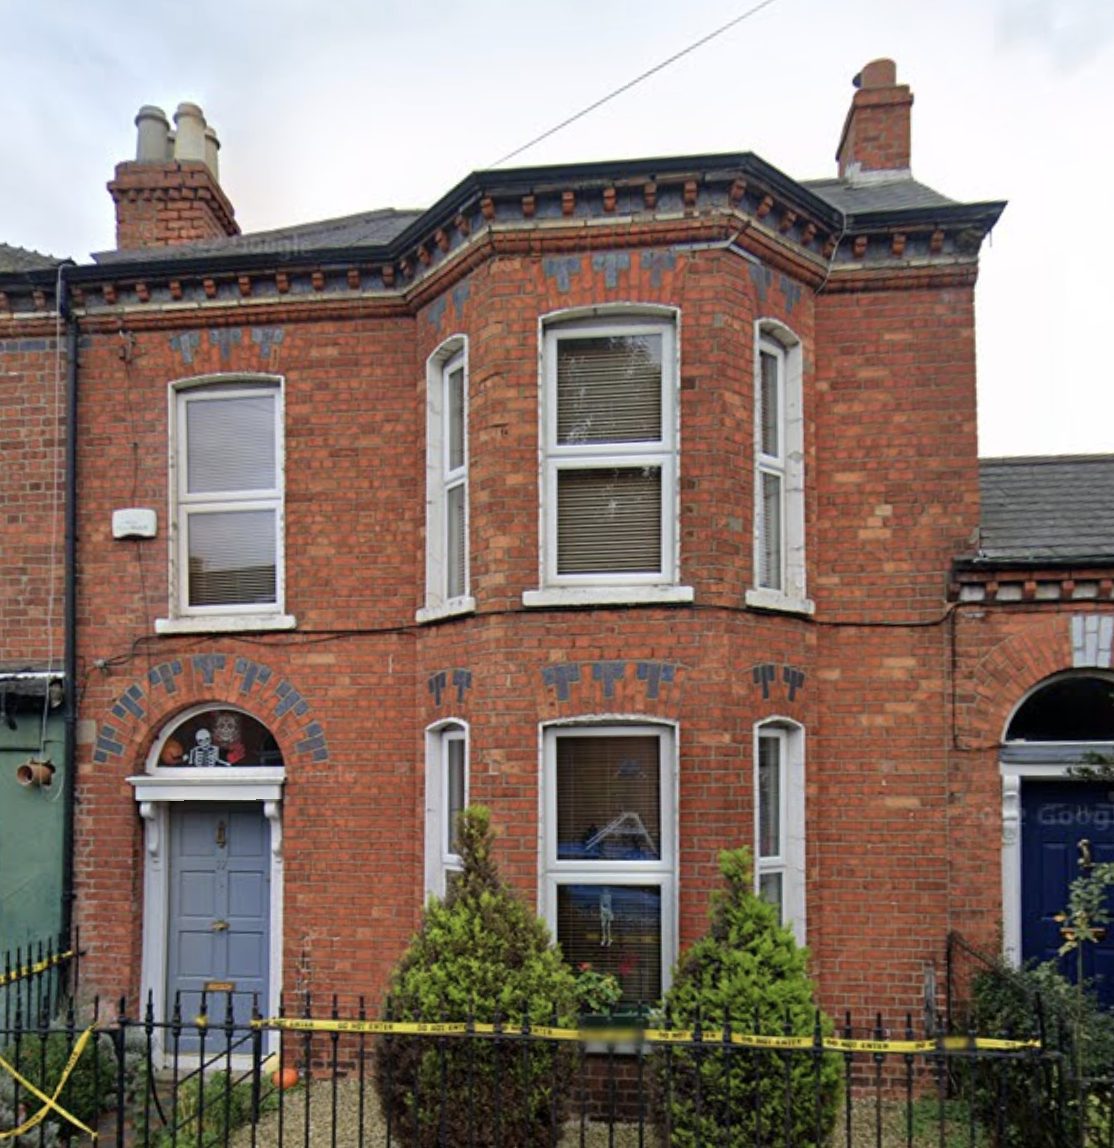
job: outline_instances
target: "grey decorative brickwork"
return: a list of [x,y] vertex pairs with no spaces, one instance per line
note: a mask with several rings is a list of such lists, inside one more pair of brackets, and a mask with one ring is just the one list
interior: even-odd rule
[[604,661],[592,663],[592,679],[602,684],[605,699],[614,697],[615,684],[624,679],[626,664],[621,661]]
[[459,319],[463,316],[464,305],[470,297],[471,291],[470,281],[467,279],[453,288],[452,293],[453,306],[457,318]]
[[546,257],[543,261],[543,272],[547,278],[555,280],[559,291],[566,294],[571,289],[571,277],[581,274],[581,259],[576,256],[563,256],[561,257]]
[[785,298],[787,310],[791,315],[800,300],[802,292],[801,286],[793,281],[784,274],[779,277],[779,286]]
[[569,701],[571,685],[580,681],[581,675],[580,665],[576,663],[563,663],[544,667],[542,673],[543,681],[547,687],[555,689],[559,701]]
[[434,696],[434,704],[440,706],[447,683],[447,675],[446,671],[440,671],[433,674],[428,678],[427,685],[428,689]]
[[442,296],[436,300],[429,306],[427,314],[430,325],[435,328],[439,328],[447,308],[447,299]]
[[[634,663],[636,680],[645,684],[646,699],[656,700],[660,697],[662,684],[671,684],[675,681],[677,666],[672,663],[656,661],[640,661]],[[582,663],[559,663],[543,667],[541,673],[544,684],[555,691],[558,701],[569,701],[571,697],[571,686],[582,681]],[[602,660],[589,663],[591,680],[600,684],[604,699],[614,699],[616,685],[626,679],[628,663],[622,660]]]
[[261,359],[265,361],[269,359],[273,349],[284,341],[284,328],[277,326],[270,326],[266,327],[251,327],[251,341],[259,346]]
[[201,674],[203,682],[207,685],[212,685],[216,671],[225,667],[226,659],[223,654],[208,653],[195,655],[192,659],[194,669]]
[[[779,680],[778,667],[775,663],[759,663],[752,668],[752,675],[755,685],[761,687],[763,700],[770,700],[773,685]],[[784,684],[787,701],[795,701],[805,682],[806,676],[804,671],[796,667],[786,664],[781,666],[780,680]]]
[[651,250],[640,251],[640,265],[643,270],[650,272],[650,280],[653,287],[660,287],[662,282],[662,271],[667,270],[673,270],[676,264],[676,253]]
[[263,706],[255,709],[259,719],[269,725],[267,706],[273,706],[272,718],[296,718],[294,750],[300,754],[308,754],[314,762],[327,762],[329,755],[324,728],[312,715],[310,701],[288,680],[277,676],[271,667],[247,657],[234,657],[220,652],[205,652],[159,664],[149,669],[144,682],[131,683],[109,708],[110,720],[100,723],[92,754],[94,763],[104,764],[125,754],[129,744],[135,747],[140,734],[149,734],[142,726],[150,709],[165,712],[167,704],[156,696],[174,697],[180,706],[188,704],[198,690],[206,690],[196,700],[220,709],[221,702],[212,700],[211,693],[214,687],[231,698],[237,693],[251,696]]
[[196,331],[180,332],[170,337],[169,342],[171,348],[179,354],[184,364],[188,366],[193,364],[195,353],[200,345],[200,333]]
[[457,693],[457,699],[458,703],[464,703],[466,692],[471,687],[472,681],[472,671],[465,669],[454,669],[452,673],[452,681]]
[[620,273],[629,271],[631,264],[631,259],[629,253],[621,252],[608,252],[592,255],[592,267],[595,272],[603,272],[606,288],[617,288]]
[[257,682],[265,686],[272,678],[272,671],[267,667],[251,659],[240,657],[236,659],[235,674],[241,677],[240,692],[247,695],[251,694]]
[[176,694],[178,686],[175,679],[182,674],[182,664],[180,660],[175,660],[170,662],[157,665],[148,671],[148,680],[152,687],[162,686],[168,694]]
[[805,680],[805,674],[803,670],[788,665],[782,667],[783,682],[786,684],[788,700],[792,701],[796,699],[797,692],[803,687]]
[[242,328],[234,327],[210,329],[208,333],[209,344],[219,348],[219,353],[222,363],[230,363],[232,348],[242,344],[243,340]]
[[637,679],[646,682],[646,696],[650,699],[658,699],[661,684],[672,684],[675,677],[675,666],[671,663],[647,661],[637,663],[636,669]]
[[755,285],[759,301],[763,304],[767,303],[768,292],[773,280],[773,273],[764,266],[754,263],[747,263],[750,276]]

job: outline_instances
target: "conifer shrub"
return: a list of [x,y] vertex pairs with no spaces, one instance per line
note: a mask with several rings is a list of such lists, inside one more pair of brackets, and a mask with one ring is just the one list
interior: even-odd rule
[[[742,848],[721,853],[720,866],[726,887],[713,893],[709,931],[682,956],[663,1004],[669,1023],[678,1028],[700,1027],[717,1032],[729,1023],[733,1032],[813,1037],[818,1020],[823,1035],[832,1034],[832,1021],[818,1012],[807,967],[807,950],[798,946],[791,930],[780,924],[777,909],[754,894],[749,850]],[[656,1053],[657,1114],[665,1142],[680,1148],[702,1144],[745,1146],[790,1143],[800,1148],[826,1142],[834,1124],[842,1071],[838,1055],[799,1051],[666,1047]]]
[[[443,901],[432,898],[426,906],[420,930],[394,970],[389,988],[388,1014],[393,1020],[503,1022],[512,1034],[525,1024],[571,1024],[576,1013],[576,980],[551,940],[547,926],[501,881],[491,856],[492,836],[489,812],[472,806],[461,814],[458,845],[462,864]],[[433,1145],[549,1145],[550,1130],[563,1122],[572,1062],[562,1045],[486,1039],[397,1035],[378,1041],[375,1072],[383,1114],[403,1142],[422,1148]]]

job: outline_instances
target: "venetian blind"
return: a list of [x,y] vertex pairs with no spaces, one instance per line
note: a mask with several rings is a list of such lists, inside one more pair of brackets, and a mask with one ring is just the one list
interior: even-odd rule
[[570,445],[659,441],[662,433],[662,339],[661,335],[642,335],[559,339],[557,346],[557,415],[556,440],[559,445]]
[[267,604],[276,602],[276,512],[270,509],[204,513],[192,512],[187,517],[189,569],[189,605],[196,606]]
[[624,468],[562,469],[557,473],[557,573],[562,574],[653,573],[661,571],[662,487],[662,469],[656,465]]

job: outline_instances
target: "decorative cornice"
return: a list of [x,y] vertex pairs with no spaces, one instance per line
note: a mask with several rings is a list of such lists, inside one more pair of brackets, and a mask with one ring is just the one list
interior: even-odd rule
[[965,603],[1010,604],[1023,605],[1114,601],[1114,561],[1108,566],[1088,566],[1073,568],[1040,566],[1003,568],[997,567],[975,569],[962,561],[954,564],[949,593],[950,600]]
[[[750,253],[810,285],[833,291],[885,286],[923,286],[931,282],[973,282],[979,242],[999,216],[1001,204],[959,205],[845,216],[821,198],[750,154],[482,173],[470,177],[388,244],[365,248],[299,249],[281,234],[238,243],[234,248],[182,256],[155,248],[141,256],[75,268],[66,275],[76,308],[86,318],[150,309],[165,316],[175,308],[258,306],[282,302],[284,315],[295,301],[315,310],[318,303],[391,298],[405,310],[413,310],[491,254],[721,242],[731,236]],[[8,311],[33,310],[34,303],[0,277]]]

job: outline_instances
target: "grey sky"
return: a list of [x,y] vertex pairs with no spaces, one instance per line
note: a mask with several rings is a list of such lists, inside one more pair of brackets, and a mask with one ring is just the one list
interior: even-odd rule
[[[287,0],[192,0],[191,4],[69,0],[32,4],[0,0],[0,71],[9,97],[0,136],[0,240],[81,259],[112,244],[112,208],[104,187],[115,163],[134,154],[134,114],[140,105],[198,101],[221,136],[222,182],[246,231],[386,206],[426,207],[458,181],[746,9],[747,0],[618,0],[606,5],[586,0],[410,0],[342,4]],[[1114,112],[1114,5],[1108,0],[781,0],[515,161],[530,164],[625,156],[751,150],[798,179],[835,174],[834,152],[856,70],[873,57],[890,55],[915,93],[913,166],[916,177],[957,199],[1009,199],[1010,205],[985,251],[979,291],[980,443],[983,454],[1114,451],[1114,384],[1109,353],[1097,338],[1114,317],[1114,286],[1092,244],[1101,239],[1114,178],[1107,118]]]

